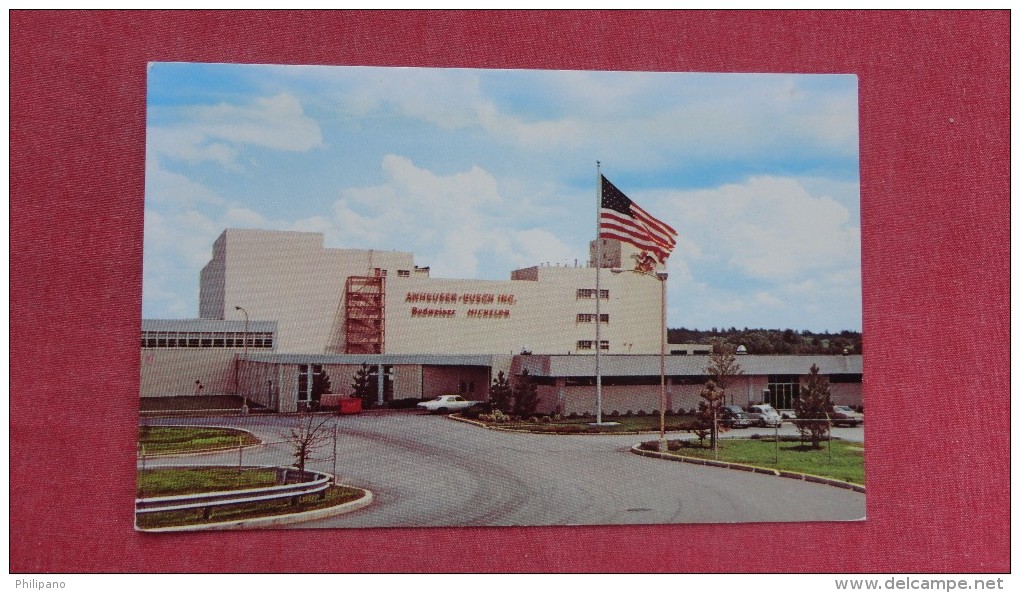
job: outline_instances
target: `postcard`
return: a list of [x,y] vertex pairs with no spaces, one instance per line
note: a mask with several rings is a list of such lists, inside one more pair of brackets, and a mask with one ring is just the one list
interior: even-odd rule
[[136,526],[141,530],[654,524],[864,520],[865,514],[858,84],[854,75],[562,71],[165,63],[151,63],[148,72],[143,295]]

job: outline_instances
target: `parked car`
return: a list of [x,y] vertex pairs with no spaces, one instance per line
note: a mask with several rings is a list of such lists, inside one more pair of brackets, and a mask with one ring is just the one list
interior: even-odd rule
[[724,426],[730,428],[745,428],[751,426],[752,421],[749,415],[738,406],[734,405],[723,405],[720,412],[719,423]]
[[770,404],[756,404],[749,407],[749,415],[754,423],[761,427],[781,427],[783,423],[783,417]]
[[833,426],[848,426],[853,427],[860,426],[864,421],[864,415],[857,412],[850,407],[845,405],[834,405],[829,414]]
[[432,413],[441,413],[439,414],[461,411],[477,404],[478,402],[467,400],[458,395],[440,395],[434,399],[418,403],[417,407]]

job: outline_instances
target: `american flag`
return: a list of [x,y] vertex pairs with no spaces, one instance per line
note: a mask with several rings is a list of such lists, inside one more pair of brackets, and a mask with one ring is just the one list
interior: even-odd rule
[[599,237],[624,241],[653,255],[659,263],[664,263],[675,246],[677,233],[672,227],[648,214],[610,182],[606,177],[601,176],[601,205],[599,219]]

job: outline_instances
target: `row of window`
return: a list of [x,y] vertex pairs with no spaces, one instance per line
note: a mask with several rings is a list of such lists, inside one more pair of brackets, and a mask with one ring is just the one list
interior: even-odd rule
[[609,299],[609,290],[605,289],[601,289],[597,291],[594,289],[577,289],[576,294],[576,298],[581,299],[594,299],[597,292],[598,298],[604,300]]
[[[143,332],[141,339],[141,348],[245,348],[245,337],[243,333],[195,334],[179,333],[181,334],[165,333]],[[273,348],[273,333],[256,332],[247,334],[247,348]]]
[[[386,277],[388,273],[388,269],[374,268],[374,275],[377,277]],[[410,270],[402,269],[397,270],[397,276],[407,278],[405,277],[410,277]]]
[[[596,314],[582,313],[578,313],[577,316],[577,323],[594,323],[596,318]],[[599,314],[600,323],[609,323],[609,314]]]
[[[577,350],[590,350],[594,349],[595,340],[579,340],[577,343]],[[600,350],[609,350],[609,340],[600,340]]]

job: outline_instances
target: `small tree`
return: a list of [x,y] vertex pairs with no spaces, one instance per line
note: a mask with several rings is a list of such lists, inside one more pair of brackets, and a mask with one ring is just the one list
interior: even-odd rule
[[719,432],[726,430],[719,422],[721,407],[724,403],[725,392],[721,390],[713,379],[709,379],[699,395],[703,400],[699,402],[696,416],[697,424],[695,431],[703,446],[706,435],[710,437],[710,446],[713,450],[716,448]]
[[321,401],[321,395],[331,393],[331,381],[328,375],[324,371],[317,373],[313,373],[311,394],[311,400],[317,404]]
[[494,378],[489,390],[489,399],[493,409],[497,409],[504,413],[510,413],[511,409],[511,400],[513,396],[513,391],[503,371],[500,371],[495,379]]
[[304,479],[304,473],[307,462],[322,460],[314,455],[331,437],[329,420],[330,416],[317,416],[310,414],[301,414],[298,418],[296,425],[279,434],[282,439],[291,446],[296,465],[301,475],[301,479]]
[[718,388],[725,394],[726,388],[728,387],[731,377],[742,374],[742,370],[737,360],[735,347],[731,344],[720,341],[716,341],[713,347],[713,351],[709,358],[709,364],[706,368],[706,374],[713,379]]
[[826,377],[820,375],[817,365],[812,365],[809,373],[800,391],[800,397],[794,401],[794,407],[797,418],[797,426],[802,438],[810,437],[813,449],[819,449],[821,441],[829,435],[831,425],[828,414],[831,404],[829,385]]
[[362,399],[363,406],[367,408],[372,404],[371,373],[370,368],[366,363],[362,363],[361,367],[355,374],[353,378],[352,388],[354,392],[354,397]]
[[532,382],[527,369],[524,369],[515,384],[513,391],[513,411],[515,415],[525,418],[534,415],[537,408],[538,402],[537,386]]

